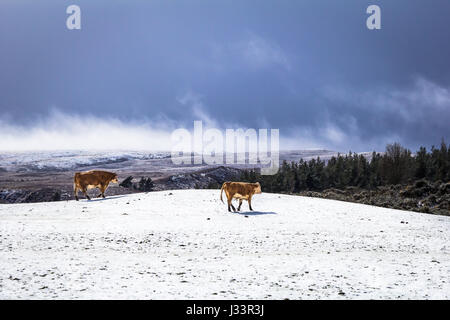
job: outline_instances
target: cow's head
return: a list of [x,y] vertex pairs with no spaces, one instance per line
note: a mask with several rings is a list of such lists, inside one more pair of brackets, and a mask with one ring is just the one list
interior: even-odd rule
[[253,184],[254,186],[254,190],[255,194],[259,194],[262,193],[260,184],[261,183],[257,182]]
[[118,178],[117,174],[114,174],[113,178],[111,180],[112,183],[118,183]]

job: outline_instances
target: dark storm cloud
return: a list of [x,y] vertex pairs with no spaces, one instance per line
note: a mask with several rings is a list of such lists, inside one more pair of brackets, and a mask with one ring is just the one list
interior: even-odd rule
[[[450,1],[435,0],[432,5],[423,0],[371,1],[354,0],[338,1],[117,1],[46,1],[4,0],[0,5],[0,122],[3,126],[2,133],[12,137],[16,129],[35,124],[34,130],[51,127],[54,120],[71,119],[83,115],[90,119],[103,118],[121,128],[147,124],[153,126],[164,123],[167,130],[179,126],[191,127],[193,119],[202,119],[211,126],[228,127],[260,127],[279,128],[286,148],[320,147],[333,149],[363,151],[383,148],[384,144],[396,140],[414,148],[421,144],[428,145],[439,143],[441,138],[450,138],[450,62],[449,21]],[[371,4],[378,4],[382,11],[382,30],[370,31],[366,28],[366,8]],[[82,30],[66,30],[66,7],[71,4],[80,5],[82,12]]]

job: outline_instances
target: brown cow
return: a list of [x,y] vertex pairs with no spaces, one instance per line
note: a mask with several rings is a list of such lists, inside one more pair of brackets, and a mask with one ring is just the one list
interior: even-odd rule
[[232,199],[234,198],[239,200],[239,205],[236,211],[239,211],[241,207],[243,200],[247,200],[249,205],[249,210],[253,211],[251,204],[252,195],[261,193],[261,187],[259,182],[255,183],[235,182],[225,182],[222,186],[221,191],[220,198],[223,203],[222,194],[224,190],[227,197],[228,207],[228,211],[231,212],[230,206],[235,212],[236,210],[232,203]]
[[86,190],[93,188],[99,188],[101,192],[97,197],[101,197],[106,198],[104,193],[108,187],[109,183],[118,183],[118,178],[116,173],[109,172],[105,171],[92,170],[92,171],[83,172],[79,172],[75,173],[74,180],[74,190],[75,198],[78,202],[78,191],[81,190],[84,194],[88,200],[91,200]]

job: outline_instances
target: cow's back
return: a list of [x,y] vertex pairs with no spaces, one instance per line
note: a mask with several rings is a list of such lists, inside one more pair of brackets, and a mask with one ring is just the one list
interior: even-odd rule
[[110,180],[110,174],[111,173],[103,171],[94,170],[90,171],[84,172],[79,172],[75,173],[74,179],[74,183],[78,186],[82,187],[87,186],[95,186],[106,183]]
[[237,194],[239,198],[240,197],[247,198],[254,193],[254,190],[251,184],[240,182],[230,182],[227,184],[227,188],[232,195],[233,195]]

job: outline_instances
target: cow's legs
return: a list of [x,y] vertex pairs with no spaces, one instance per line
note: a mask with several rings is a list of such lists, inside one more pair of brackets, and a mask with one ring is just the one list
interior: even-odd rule
[[100,190],[100,194],[97,196],[98,198],[101,197],[105,198],[104,192],[106,191],[106,187],[103,185],[102,184],[99,188]]
[[237,209],[237,211],[240,211],[241,206],[243,201],[241,198],[239,201],[239,205]]
[[231,195],[229,198],[227,196],[228,207],[228,211],[231,212],[231,208],[230,210],[231,207],[235,213],[236,209],[233,205],[232,203],[232,199],[233,199]]
[[102,190],[102,197],[105,198],[105,194],[104,194],[107,188],[108,188],[108,184],[107,183],[104,187],[103,185],[101,192]]
[[231,203],[231,199],[227,199],[228,207],[228,211],[231,212],[231,208],[232,204]]
[[105,189],[102,187],[104,186],[100,186],[97,188],[101,191],[100,192],[97,197],[98,198],[103,197],[104,199],[105,195],[104,196]]
[[79,200],[78,195],[78,189],[75,185],[74,188],[74,195],[77,202]]
[[85,188],[83,188],[82,191],[88,200],[92,200],[91,199],[87,193],[87,189]]
[[253,211],[251,204],[251,197],[249,197],[248,200],[249,207],[250,211]]

